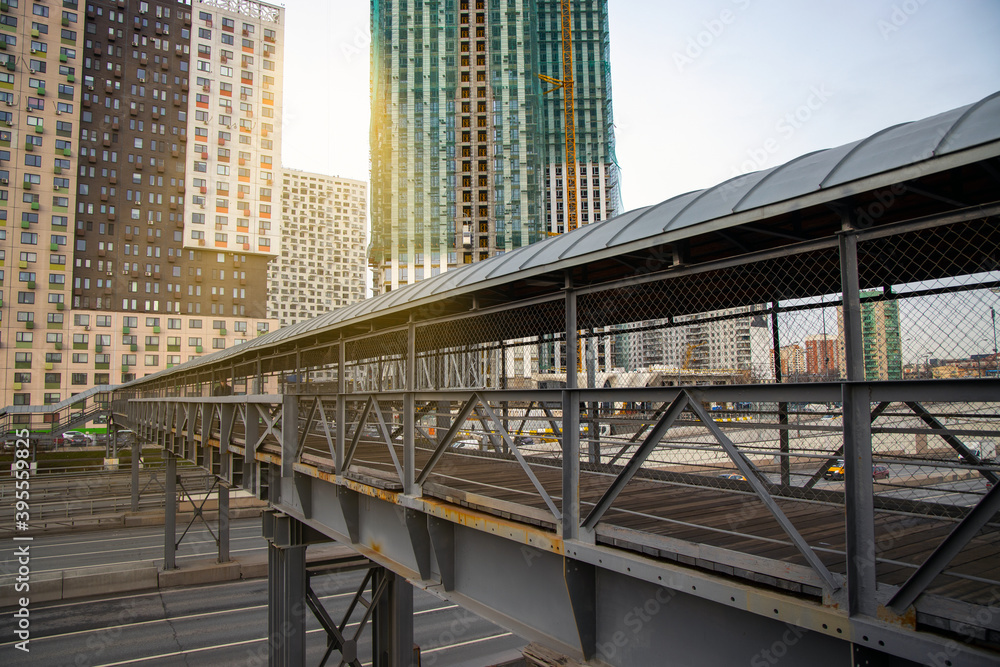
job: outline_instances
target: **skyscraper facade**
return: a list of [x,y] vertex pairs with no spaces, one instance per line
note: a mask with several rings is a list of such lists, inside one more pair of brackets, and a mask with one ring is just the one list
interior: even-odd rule
[[280,256],[269,265],[269,282],[268,303],[269,317],[277,320],[280,326],[286,326],[365,299],[365,245],[367,222],[367,183],[362,181],[287,169],[283,169],[280,217],[282,243]]
[[[278,181],[283,9],[260,2],[199,1],[151,0],[64,2],[59,6],[21,1],[0,4],[0,62],[5,62],[0,88],[0,146],[5,173],[0,174],[0,277],[3,287],[0,405],[57,403],[95,384],[115,384],[174,365],[204,352],[236,344],[272,327],[266,316],[266,264],[280,249],[276,214],[272,227],[273,184]],[[11,177],[22,192],[21,200],[8,196]]]
[[[377,291],[387,291],[459,266],[500,254],[565,230],[566,189],[562,99],[558,91],[545,94],[539,74],[562,78],[560,2],[537,0],[451,0],[417,4],[373,0],[371,65],[372,239],[368,254]],[[607,8],[605,0],[572,3],[577,149],[577,168],[581,173],[577,197],[581,224],[607,218],[620,210],[611,113]]]

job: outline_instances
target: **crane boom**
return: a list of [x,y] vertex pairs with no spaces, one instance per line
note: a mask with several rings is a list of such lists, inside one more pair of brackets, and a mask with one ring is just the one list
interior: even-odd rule
[[[561,22],[562,64],[562,78],[558,79],[544,75],[538,75],[540,79],[555,86],[544,94],[558,89],[562,90],[564,106],[564,124],[566,163],[565,177],[567,198],[565,209],[566,213],[565,231],[573,231],[578,227],[577,178],[574,92],[571,15],[570,0],[560,0]],[[583,367],[583,352],[579,338],[576,351],[577,369],[579,373]]]
[[561,0],[562,79],[557,79],[544,75],[539,75],[540,79],[555,86],[545,94],[561,88],[564,102],[564,122],[566,165],[566,187],[568,200],[566,204],[566,230],[571,231],[578,228],[577,178],[575,120],[572,37],[570,0]]

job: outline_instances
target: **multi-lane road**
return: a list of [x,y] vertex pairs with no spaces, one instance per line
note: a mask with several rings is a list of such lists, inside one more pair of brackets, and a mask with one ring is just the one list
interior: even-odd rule
[[[253,580],[175,589],[40,606],[31,611],[34,632],[27,655],[14,650],[10,642],[0,643],[0,661],[4,664],[57,666],[167,665],[246,666],[267,665],[267,580]],[[414,599],[414,642],[422,648],[422,666],[488,665],[517,657],[524,641],[461,608],[418,590]],[[363,575],[359,571],[322,576],[313,580],[313,586],[331,616],[339,621]],[[310,614],[307,625],[307,664],[318,664],[326,648],[325,633]],[[370,660],[370,633],[368,627],[359,640],[359,653],[364,663]],[[357,612],[345,631],[352,636],[358,629]]]
[[[13,618],[9,612],[0,613],[0,664],[89,666],[104,665],[267,665],[267,580],[257,579],[210,585],[101,596],[86,600],[35,604],[30,606],[31,630],[30,654],[17,651],[13,645]],[[519,656],[525,641],[459,607],[416,589],[414,595],[414,641],[422,648],[422,665],[490,665]],[[36,537],[31,547],[33,575],[48,571],[120,564],[123,569],[152,561],[161,564],[163,548],[162,527],[83,532]],[[313,587],[331,616],[339,622],[364,574],[360,572],[345,572],[313,578]],[[259,519],[233,521],[229,550],[234,558],[266,553]],[[190,530],[178,552],[178,565],[208,558],[217,550],[214,540],[202,524]],[[308,613],[307,662],[318,665],[326,646],[325,633]],[[12,542],[0,542],[0,574],[15,571]],[[370,656],[370,629],[366,629],[359,642],[361,656]],[[356,632],[357,610],[347,633]]]

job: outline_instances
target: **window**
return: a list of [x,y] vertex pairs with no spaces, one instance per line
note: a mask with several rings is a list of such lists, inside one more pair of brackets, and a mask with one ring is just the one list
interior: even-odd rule
[[87,383],[88,373],[71,373],[71,385],[86,385]]

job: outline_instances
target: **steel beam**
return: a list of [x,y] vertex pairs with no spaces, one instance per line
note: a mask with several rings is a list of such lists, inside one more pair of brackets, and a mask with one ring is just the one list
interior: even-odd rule
[[268,630],[269,664],[273,667],[298,667],[305,664],[306,634],[306,546],[279,547],[271,541],[268,545],[269,576],[268,581]]
[[843,403],[845,478],[845,520],[847,551],[848,613],[853,616],[862,615],[874,618],[877,614],[875,558],[874,491],[872,471],[871,408],[872,399],[867,386],[861,384],[865,379],[863,331],[862,325],[858,263],[857,235],[848,229],[840,234],[840,261],[843,301],[844,342],[847,383],[843,385]]
[[376,609],[372,619],[373,667],[413,667],[413,587],[402,577],[387,569],[377,568],[373,584],[377,588],[384,587],[384,592],[375,603]]
[[[139,506],[140,488],[139,490],[140,478],[139,472],[141,464],[141,454],[142,450],[137,438],[131,444],[131,512],[138,512]],[[116,440],[116,436],[112,430],[111,438]]]
[[176,568],[175,556],[176,552],[176,524],[177,490],[176,456],[172,452],[164,451],[166,467],[165,476],[165,512],[164,535],[164,570],[171,570]]
[[877,614],[874,509],[874,495],[870,408],[871,400],[864,384],[856,385],[845,384],[843,407],[844,435],[846,537],[847,549],[847,572],[849,612],[853,615],[865,615],[874,618]]
[[218,512],[219,532],[218,561],[222,563],[230,562],[230,488],[225,484],[219,484],[218,491]]
[[285,394],[282,401],[281,424],[281,440],[280,438],[282,456],[281,465],[281,477],[289,477],[293,476],[293,466],[297,459],[299,426],[298,421],[298,396],[293,394]]

